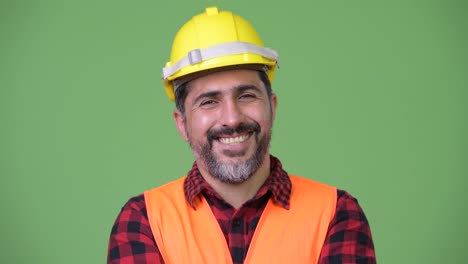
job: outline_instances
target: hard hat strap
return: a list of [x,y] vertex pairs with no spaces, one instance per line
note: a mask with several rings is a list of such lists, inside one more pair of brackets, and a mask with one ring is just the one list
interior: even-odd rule
[[187,66],[211,59],[224,56],[231,55],[246,53],[250,53],[260,55],[266,58],[277,61],[278,65],[278,55],[276,51],[268,48],[262,47],[246,42],[234,41],[236,42],[231,42],[223,43],[202,49],[195,49],[190,51],[186,56],[182,58],[172,65],[167,67],[163,67],[163,79],[165,80],[181,69]]

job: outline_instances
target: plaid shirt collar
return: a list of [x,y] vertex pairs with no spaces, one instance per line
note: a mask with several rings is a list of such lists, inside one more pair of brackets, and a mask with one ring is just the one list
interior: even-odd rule
[[[270,174],[253,199],[254,200],[258,199],[268,193],[271,193],[272,200],[285,209],[289,209],[290,205],[290,197],[292,185],[288,174],[282,167],[282,165],[278,158],[270,155]],[[187,200],[190,206],[195,209],[195,198],[203,193],[217,197],[218,199],[222,199],[205,180],[198,169],[196,161],[194,162],[192,168],[188,173],[184,183],[184,192]]]

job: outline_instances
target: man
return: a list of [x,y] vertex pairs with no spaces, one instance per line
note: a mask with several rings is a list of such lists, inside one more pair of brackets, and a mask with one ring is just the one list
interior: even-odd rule
[[175,38],[170,59],[163,71],[164,84],[169,98],[176,101],[174,120],[181,137],[190,144],[196,160],[187,176],[151,190],[130,199],[122,209],[113,227],[109,244],[108,263],[376,263],[370,228],[364,214],[354,198],[346,192],[305,178],[290,175],[283,170],[279,159],[269,154],[269,145],[276,112],[277,97],[270,89],[279,58],[275,51],[265,47],[252,25],[243,18],[229,12],[210,7],[205,12],[194,17],[181,28]]

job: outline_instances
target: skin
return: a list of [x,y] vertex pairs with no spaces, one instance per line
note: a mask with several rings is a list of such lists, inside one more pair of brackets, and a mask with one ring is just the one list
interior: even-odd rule
[[[274,93],[269,99],[266,89],[257,72],[253,70],[239,69],[217,72],[192,80],[189,84],[190,89],[185,102],[185,115],[176,109],[173,114],[176,126],[182,138],[190,144],[200,171],[205,180],[210,184],[219,195],[235,208],[239,207],[255,195],[270,173],[270,163],[268,146],[277,106],[277,98]],[[261,153],[259,166],[252,174],[245,178],[228,181],[220,179],[211,174],[203,154],[207,147],[219,162],[226,164],[239,164],[248,160],[258,152],[261,139],[267,140],[266,150]],[[226,128],[235,128],[241,125],[247,125],[247,130],[233,133],[233,134],[222,132]],[[210,131],[222,131],[213,137],[209,137]],[[228,142],[240,138],[240,142]],[[258,130],[251,128],[256,126]]]

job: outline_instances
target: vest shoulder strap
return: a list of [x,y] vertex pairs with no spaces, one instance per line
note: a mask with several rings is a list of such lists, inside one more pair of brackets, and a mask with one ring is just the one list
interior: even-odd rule
[[[308,179],[291,175],[292,187],[290,199],[290,209],[288,210],[270,201],[264,211],[259,221],[246,258],[246,263],[316,263],[320,255],[327,233],[329,225],[334,216],[336,208],[337,194],[336,188]],[[281,254],[270,254],[273,252],[281,252]]]
[[195,209],[190,206],[186,200],[183,188],[185,177],[159,187],[153,189],[144,193],[148,217],[153,234],[159,250],[166,264],[175,263],[190,263],[197,264],[224,263],[228,264],[232,262],[230,253],[222,231],[207,202],[203,197],[197,197],[194,203]]

